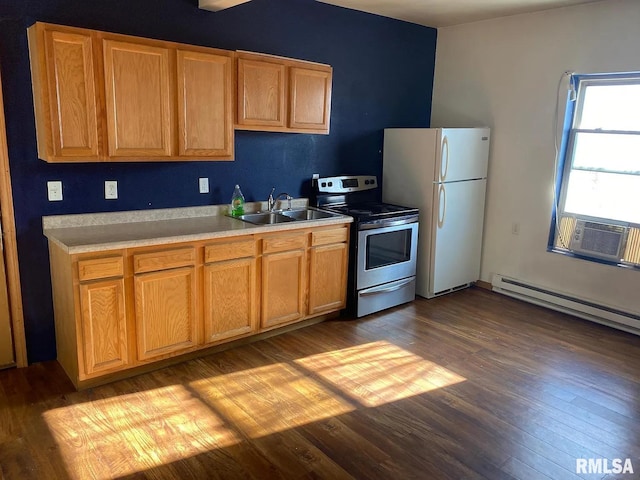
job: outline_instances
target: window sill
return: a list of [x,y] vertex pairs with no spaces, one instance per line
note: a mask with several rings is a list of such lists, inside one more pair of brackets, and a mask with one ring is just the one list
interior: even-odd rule
[[593,262],[605,265],[627,269],[636,270],[640,271],[640,266],[631,264],[621,263],[617,261],[588,255],[576,253],[571,251],[558,248],[554,247],[548,247],[547,250],[549,252],[558,254],[574,258]]

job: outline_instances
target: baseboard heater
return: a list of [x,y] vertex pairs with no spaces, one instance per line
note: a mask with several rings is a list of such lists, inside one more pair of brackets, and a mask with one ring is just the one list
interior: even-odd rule
[[640,315],[624,311],[570,295],[550,290],[546,288],[527,283],[495,273],[492,280],[492,290],[505,295],[565,313],[635,334],[640,336]]

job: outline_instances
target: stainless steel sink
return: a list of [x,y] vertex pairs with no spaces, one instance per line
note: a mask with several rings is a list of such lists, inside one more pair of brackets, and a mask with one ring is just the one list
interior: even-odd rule
[[237,218],[241,220],[249,223],[261,225],[265,225],[283,223],[294,221],[295,219],[289,217],[275,212],[263,212],[259,213],[246,214],[233,218]]
[[340,215],[311,208],[291,210],[281,210],[273,212],[262,212],[245,214],[237,217],[233,217],[252,224],[261,225],[267,225],[291,222],[296,221],[310,221],[336,217]]
[[301,209],[303,210],[298,210],[282,211],[281,214],[296,220],[313,220],[336,217],[331,213],[313,209]]

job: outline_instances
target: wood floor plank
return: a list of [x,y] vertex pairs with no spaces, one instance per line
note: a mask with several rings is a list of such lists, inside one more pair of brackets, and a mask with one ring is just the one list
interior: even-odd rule
[[480,289],[473,288],[429,300],[423,299],[359,319],[333,320],[89,390],[76,393],[57,362],[47,362],[20,369],[0,371],[0,479],[171,479],[176,478],[315,479],[473,479],[484,480],[605,478],[575,474],[576,458],[633,458],[635,474],[608,478],[640,479],[640,338]]
[[512,456],[503,466],[503,469],[513,475],[515,478],[523,480],[556,480],[552,477],[550,477]]
[[[473,378],[481,375],[488,385],[494,386],[501,385],[503,390],[488,389],[478,394],[476,400],[481,401],[486,405],[493,405],[493,413],[500,415],[507,421],[530,428],[533,424],[541,426],[554,432],[564,438],[582,445],[586,451],[591,451],[605,457],[614,458],[621,453],[619,445],[621,443],[619,437],[608,432],[592,426],[572,416],[566,414],[557,408],[563,402],[555,397],[551,398],[545,397],[540,399],[537,389],[539,382],[530,382],[521,375],[514,377],[509,374],[510,370],[504,367],[492,366],[497,371],[491,372],[480,364],[467,364],[464,368],[460,367],[461,374]],[[633,445],[624,445],[626,449]]]

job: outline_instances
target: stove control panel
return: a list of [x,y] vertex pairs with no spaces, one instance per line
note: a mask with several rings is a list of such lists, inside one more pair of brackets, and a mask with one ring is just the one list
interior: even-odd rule
[[313,181],[317,182],[317,191],[320,193],[347,193],[374,189],[378,187],[377,179],[376,176],[337,176],[335,177],[323,177]]

